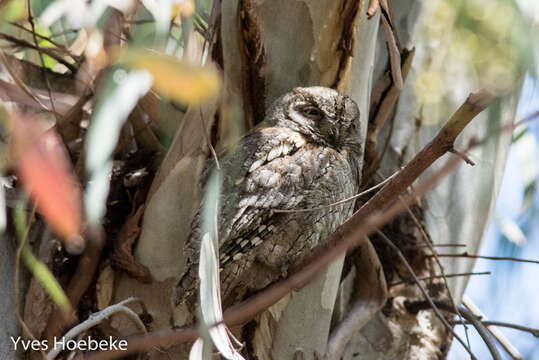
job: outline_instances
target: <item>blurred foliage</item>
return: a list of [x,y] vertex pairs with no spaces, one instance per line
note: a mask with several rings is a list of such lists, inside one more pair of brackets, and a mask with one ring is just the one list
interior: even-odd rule
[[69,252],[80,254],[84,247],[81,241],[81,218],[82,220],[80,186],[73,173],[71,161],[59,136],[53,129],[47,129],[45,122],[38,118],[31,118],[13,112],[9,122],[11,138],[11,149],[17,168],[17,173],[21,180],[23,187],[37,206],[40,212],[55,231],[62,239]]
[[536,181],[539,177],[539,147],[536,136],[528,130],[526,125],[523,125],[515,129],[513,143],[513,149],[519,162],[524,190],[524,195],[520,213],[524,214],[530,207],[533,203],[537,185]]
[[155,89],[164,96],[181,103],[198,103],[204,100],[209,96],[216,95],[220,87],[220,79],[216,71],[210,68],[202,68],[199,66],[194,66],[186,62],[180,62],[176,57],[140,51],[132,51],[125,54],[120,61],[125,63],[135,69],[143,69],[147,71],[152,75]]
[[0,23],[7,22],[15,21],[19,19],[24,16],[25,8],[24,2],[19,0],[11,0],[2,4],[0,8]]
[[86,145],[87,152],[86,167],[90,180],[85,195],[85,204],[88,223],[99,224],[105,214],[106,208],[106,201],[109,189],[109,175],[112,168],[112,163],[110,159],[120,136],[122,127],[128,116],[140,99],[150,88],[152,84],[152,78],[150,74],[144,71],[136,71],[128,72],[119,66],[110,70],[104,86],[101,90],[96,108],[93,114],[91,125],[89,129]]
[[22,260],[25,265],[40,283],[45,291],[63,313],[69,316],[72,311],[70,302],[61,286],[47,267],[34,256],[27,242],[28,231],[27,226],[26,214],[24,210],[24,204],[20,204],[15,208],[14,217],[14,224],[16,229],[16,233],[21,251],[20,255]]
[[[114,159],[125,160],[132,152],[162,150],[169,142],[187,106],[217,95],[222,84],[216,68],[206,63],[208,48],[205,35],[210,19],[212,0],[30,0],[12,0],[0,2],[0,45],[4,60],[1,65],[0,98],[7,106],[0,108],[0,151],[2,175],[13,174],[18,178],[16,184],[28,194],[47,222],[65,239],[81,239],[79,235],[85,222],[97,223],[102,221],[107,210],[107,200]],[[61,307],[68,306],[57,283],[53,282],[25,245],[22,255],[25,263]],[[77,179],[88,180],[82,205],[81,187]],[[138,132],[144,132],[146,143],[135,133],[135,124]],[[131,120],[134,108],[139,114]],[[10,139],[11,148],[2,144]],[[168,126],[171,121],[176,123],[175,127]],[[69,249],[69,240],[63,244]],[[44,125],[42,119],[50,120]]]
[[425,45],[423,52],[419,57],[421,71],[416,78],[415,87],[420,103],[426,112],[425,120],[437,122],[444,117],[443,107],[450,103],[449,99],[465,97],[469,92],[483,87],[497,93],[506,92],[516,85],[527,71],[533,71],[534,59],[539,36],[537,26],[533,24],[533,20],[527,17],[513,0],[491,0],[487,2],[480,0],[424,0],[423,4],[421,22],[417,33]]

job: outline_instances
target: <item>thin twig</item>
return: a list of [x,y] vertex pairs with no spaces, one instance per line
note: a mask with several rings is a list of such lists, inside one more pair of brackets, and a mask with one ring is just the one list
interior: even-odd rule
[[453,148],[453,149],[450,150],[450,152],[460,157],[468,164],[472,166],[475,166],[475,162],[470,159],[466,154],[457,150]]
[[28,86],[22,81],[12,69],[3,51],[0,49],[0,60],[6,69],[17,86],[34,101],[38,104],[41,109],[47,112],[51,110],[45,106],[32,92]]
[[386,243],[390,247],[397,253],[397,255],[405,266],[419,288],[423,295],[430,305],[432,309],[436,315],[446,328],[461,344],[471,356],[474,360],[475,357],[471,350],[465,342],[456,333],[448,322],[446,318],[442,315],[440,311],[417,277],[413,269],[404,256],[400,250],[382,231],[378,230],[376,232]]
[[403,85],[403,76],[401,72],[401,58],[400,51],[398,47],[395,33],[393,28],[388,14],[384,11],[382,11],[381,19],[383,27],[385,31],[387,41],[389,58],[390,60],[392,80],[399,94],[402,89]]
[[[401,92],[401,90],[394,81],[391,69],[391,64],[389,64],[389,68],[378,81],[373,91],[371,103],[371,111],[369,115],[369,123],[367,136],[365,146],[365,155],[370,164],[363,169],[363,178],[368,181],[371,175],[379,166],[390,141],[390,136],[387,137],[380,157],[378,153],[378,135],[383,125],[394,110]],[[405,81],[409,72],[415,52],[415,49],[408,50],[404,49],[401,55],[399,53],[399,59],[402,55],[402,63],[400,72],[401,82]],[[393,122],[390,131],[390,135],[393,130]]]
[[[539,264],[539,260],[523,259],[511,257],[506,257],[486,256],[469,254],[466,252],[458,254],[442,254],[438,253],[437,256],[440,257],[466,258],[481,259],[485,259],[499,261],[509,261],[529,263]],[[432,257],[435,255],[427,255],[427,257]]]
[[31,43],[4,33],[0,33],[0,38],[10,42],[16,45],[24,47],[33,49],[37,51],[40,51],[61,63],[67,67],[72,73],[76,73],[76,67],[72,64],[65,60],[60,54],[56,53],[53,48],[45,48],[37,46]]
[[[130,319],[146,334],[147,330],[144,324],[136,313],[124,305],[138,300],[132,296],[118,303],[110,306],[100,311],[89,316],[88,319],[77,325],[68,331],[62,338],[66,342],[76,337],[105,320],[115,313],[124,313]],[[47,355],[46,360],[53,360],[64,349],[60,346],[54,346]]]
[[[448,278],[464,276],[483,275],[491,275],[491,271],[488,271],[484,272],[469,272],[450,274],[440,275],[436,275],[418,278],[418,279],[422,281],[440,278]],[[395,286],[403,284],[407,284],[410,282],[404,281],[400,281],[389,284],[389,286]]]
[[31,31],[36,49],[38,49],[38,55],[42,67],[41,70],[42,74],[47,90],[51,105],[52,111],[54,115],[57,123],[59,120],[52,95],[51,87],[49,81],[49,79],[46,72],[46,68],[43,54],[39,45],[35,28],[31,7],[31,1],[27,0],[27,13],[28,21],[31,27]]
[[77,58],[69,52],[69,51],[66,47],[59,43],[53,40],[49,37],[37,33],[33,30],[28,29],[24,26],[15,22],[10,22],[9,24],[18,28],[24,31],[34,34],[41,39],[45,40],[49,42],[54,45],[57,49],[63,52],[77,62]]
[[[498,321],[487,320],[485,321],[480,321],[486,326],[496,326],[514,329],[529,333],[535,337],[539,338],[539,329],[528,327],[521,325],[504,322]],[[463,325],[469,323],[468,321],[453,321],[450,323],[457,325]]]
[[378,184],[357,194],[345,199],[330,204],[312,208],[300,209],[271,209],[275,213],[286,213],[307,212],[316,211],[338,206],[347,202],[354,200],[371,192],[382,187],[384,185],[394,176],[398,173],[396,172]]
[[466,244],[462,244],[454,243],[456,244],[451,243],[447,243],[445,244],[432,244],[432,247],[466,247]]
[[[518,350],[507,338],[500,329],[494,326],[486,327],[492,335],[514,360],[523,360],[522,356]],[[473,302],[467,295],[463,295],[462,299],[462,303],[478,320],[485,319],[486,321],[486,317],[480,309]]]
[[[311,255],[289,277],[271,285],[262,291],[242,302],[227,309],[224,314],[225,323],[230,326],[241,325],[257,314],[273,305],[292,291],[303,287],[312,279],[325,270],[334,261],[350,250],[364,243],[366,237],[398,215],[434,186],[460,163],[460,158],[451,158],[433,174],[416,186],[412,192],[406,196],[403,203],[393,201],[407,188],[435,161],[453,147],[454,141],[468,123],[492,101],[493,97],[483,90],[479,92],[471,94],[440,131],[436,137],[426,146],[393,178],[329,237],[328,241],[316,247]],[[199,336],[199,332],[191,327],[176,331],[164,330],[141,337],[131,339],[127,350],[102,352],[90,355],[91,360],[116,358],[148,349],[155,346],[175,344],[194,340]]]
[[206,46],[208,45],[212,46],[215,39],[217,21],[221,7],[220,0],[216,0],[212,2],[212,7],[210,13],[210,17],[208,23],[207,29],[203,33],[204,40],[201,53],[201,61],[203,60],[203,56],[206,50]]

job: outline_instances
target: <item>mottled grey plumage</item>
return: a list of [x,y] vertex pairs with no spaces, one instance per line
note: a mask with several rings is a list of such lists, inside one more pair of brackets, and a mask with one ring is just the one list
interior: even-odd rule
[[[219,157],[222,174],[219,219],[218,217],[222,296],[225,307],[241,299],[247,291],[256,291],[270,284],[286,273],[288,269],[302,259],[316,245],[327,238],[352,212],[353,202],[314,211],[282,213],[271,211],[275,209],[298,209],[313,208],[327,205],[351,196],[357,192],[360,178],[359,162],[361,158],[359,133],[356,129],[359,119],[359,111],[355,102],[331,89],[322,87],[296,88],[277,100],[268,111],[264,122],[243,137],[232,151]],[[193,230],[185,245],[186,267],[176,287],[175,303],[192,311],[196,298],[199,250],[201,237],[200,218],[198,213],[193,223]],[[210,174],[216,163],[210,159],[205,172]]]

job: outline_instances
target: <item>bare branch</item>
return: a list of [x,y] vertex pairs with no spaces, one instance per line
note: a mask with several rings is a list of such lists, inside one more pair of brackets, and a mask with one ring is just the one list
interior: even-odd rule
[[[496,326],[510,328],[530,333],[531,334],[535,337],[539,338],[539,329],[528,327],[521,325],[504,322],[487,320],[488,321],[480,321],[486,326]],[[456,325],[461,325],[470,323],[467,321],[453,321],[452,323]]]
[[468,164],[472,166],[475,166],[475,162],[470,159],[464,152],[461,152],[455,149],[451,149],[450,152],[460,157]]
[[[503,348],[507,351],[514,360],[523,360],[522,356],[518,350],[506,337],[496,326],[488,326],[487,328],[495,339],[501,344]],[[473,302],[467,295],[464,295],[462,299],[462,304],[479,320],[483,319],[487,320],[485,316],[477,306]],[[484,324],[484,320],[480,322]]]
[[[460,158],[451,158],[433,175],[421,183],[401,202],[396,202],[398,195],[414,182],[432,163],[452,148],[456,138],[467,124],[493,100],[493,96],[484,90],[470,95],[431,142],[421,151],[393,178],[375,195],[331,235],[327,243],[317,246],[312,254],[297,271],[292,273],[288,278],[278,282],[246,300],[226,310],[224,314],[225,323],[230,326],[243,324],[257,314],[274,304],[290,292],[301,288],[317,275],[324,271],[335,260],[351,249],[364,243],[366,236],[372,233],[406,209],[407,206],[423,195],[451,171],[459,162]],[[141,338],[132,338],[126,351],[111,351],[93,354],[89,359],[110,359],[123,356],[150,348],[155,346],[192,341],[198,337],[198,331],[192,327],[179,331],[163,330]]]
[[[425,277],[417,278],[422,281],[435,279],[440,278],[448,278],[464,276],[485,275],[491,275],[491,271],[488,271],[484,272],[469,272],[450,274],[441,275],[437,275]],[[407,281],[400,281],[393,283],[389,284],[389,286],[395,286],[403,284],[408,283]]]
[[64,59],[61,54],[57,53],[54,48],[45,48],[37,46],[24,40],[19,39],[12,36],[4,33],[0,33],[0,39],[8,41],[18,46],[29,48],[39,51],[47,55],[66,66],[72,73],[75,73],[77,69],[74,65]]
[[52,111],[58,123],[58,117],[54,102],[50,85],[46,70],[45,62],[44,57],[38,42],[36,33],[35,28],[34,19],[32,13],[31,5],[31,1],[27,0],[27,13],[28,21],[31,27],[31,32],[34,42],[36,49],[38,49],[38,53],[41,65],[41,73],[45,83],[48,94],[51,104]]
[[[139,317],[134,311],[124,305],[138,300],[134,298],[130,297],[118,303],[107,307],[99,312],[90,315],[88,319],[77,325],[68,331],[63,337],[64,341],[70,340],[76,337],[105,320],[115,313],[124,313],[129,318],[145,333],[147,333],[146,327]],[[58,354],[62,351],[62,346],[52,347],[51,351],[47,355],[46,360],[54,360]]]
[[356,199],[382,187],[384,184],[398,173],[395,173],[389,177],[378,184],[357,194],[345,199],[323,206],[316,207],[312,208],[300,209],[273,209],[272,211],[275,213],[285,213],[306,212],[315,211],[328,208],[334,207]]
[[[486,256],[470,254],[466,252],[458,254],[437,254],[438,257],[445,257],[462,258],[485,259],[499,261],[509,261],[529,263],[539,264],[539,260],[523,259],[511,257],[506,257]],[[435,255],[429,255],[426,257],[431,257]]]
[[46,111],[50,111],[30,90],[24,83],[15,73],[11,68],[7,59],[4,53],[0,49],[0,60],[14,81],[25,94],[38,104],[40,108]]

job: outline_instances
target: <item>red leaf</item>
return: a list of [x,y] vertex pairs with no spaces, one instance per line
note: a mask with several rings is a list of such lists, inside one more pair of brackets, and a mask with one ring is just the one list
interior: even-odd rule
[[63,237],[67,251],[80,253],[83,248],[81,234],[81,190],[76,178],[73,173],[71,162],[59,136],[53,129],[44,130],[43,122],[36,118],[30,118],[23,115],[18,115],[11,118],[12,142],[18,173],[24,187],[30,195],[31,199],[36,203],[39,211],[57,234]]

